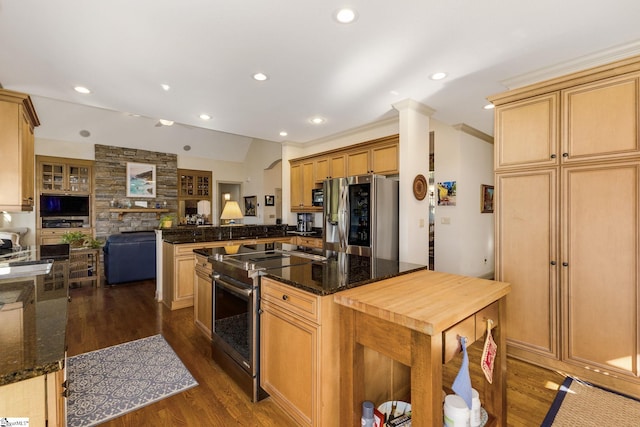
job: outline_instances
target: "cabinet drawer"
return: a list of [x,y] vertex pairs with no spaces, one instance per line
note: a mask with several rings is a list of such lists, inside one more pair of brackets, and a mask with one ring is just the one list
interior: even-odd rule
[[207,257],[200,255],[196,255],[196,264],[195,266],[196,270],[201,272],[206,275],[212,274],[212,266]]
[[298,236],[298,244],[302,246],[317,248],[322,248],[323,244],[322,245],[322,240],[323,239]]
[[443,363],[447,362],[457,355],[462,350],[459,340],[460,337],[467,337],[468,346],[484,336],[487,328],[487,320],[490,319],[493,321],[492,328],[496,327],[498,323],[498,303],[496,302],[481,310],[474,315],[462,321],[443,332]]
[[298,290],[290,286],[280,284],[263,277],[261,289],[261,298],[268,302],[289,312],[294,313],[306,319],[319,323],[319,297],[303,291]]

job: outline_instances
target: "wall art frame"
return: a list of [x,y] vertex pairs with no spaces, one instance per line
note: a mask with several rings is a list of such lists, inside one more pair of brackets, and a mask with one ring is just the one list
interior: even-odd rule
[[244,197],[245,216],[256,216],[257,202],[257,196],[248,196]]
[[126,167],[126,193],[127,197],[140,198],[153,198],[157,197],[156,192],[156,164],[150,164],[127,162]]
[[489,185],[481,184],[481,213],[494,213],[494,185]]

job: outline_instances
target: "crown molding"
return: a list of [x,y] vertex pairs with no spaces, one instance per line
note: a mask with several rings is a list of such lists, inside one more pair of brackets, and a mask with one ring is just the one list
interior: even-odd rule
[[580,57],[554,65],[536,70],[507,79],[500,81],[500,83],[509,89],[514,89],[575,72],[613,62],[640,54],[640,40],[617,46]]
[[406,109],[411,109],[430,117],[437,111],[421,103],[410,98],[406,99],[402,100],[392,104],[392,106],[395,110],[400,111]]
[[491,136],[464,123],[459,123],[461,124],[456,124],[452,126],[455,129],[472,136],[482,140],[488,143],[493,144],[495,139]]

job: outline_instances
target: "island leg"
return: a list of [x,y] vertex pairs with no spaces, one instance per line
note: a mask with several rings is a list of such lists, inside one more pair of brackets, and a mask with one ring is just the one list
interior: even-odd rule
[[341,390],[340,415],[339,425],[350,426],[359,426],[361,417],[359,409],[364,398],[364,346],[356,341],[355,329],[356,315],[355,311],[342,305],[340,308],[340,319],[341,323],[340,334],[340,386]]
[[411,357],[411,394],[412,416],[412,426],[416,427],[439,426],[443,425],[442,381],[442,333],[431,336],[412,330]]

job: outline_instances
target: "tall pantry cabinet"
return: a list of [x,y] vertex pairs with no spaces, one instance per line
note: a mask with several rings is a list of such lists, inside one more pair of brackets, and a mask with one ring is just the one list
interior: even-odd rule
[[640,332],[639,294],[640,218],[640,56],[503,93],[489,98],[495,105],[496,279],[512,283],[512,291],[507,298],[508,351],[511,356],[565,372],[640,398],[639,336]]

